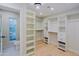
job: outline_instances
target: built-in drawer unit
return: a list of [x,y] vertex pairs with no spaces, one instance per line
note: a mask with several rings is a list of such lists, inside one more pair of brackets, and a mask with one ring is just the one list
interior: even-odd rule
[[58,41],[59,47],[60,50],[65,51],[65,44],[67,43],[60,41]]
[[48,37],[44,37],[44,41],[47,45],[48,43]]

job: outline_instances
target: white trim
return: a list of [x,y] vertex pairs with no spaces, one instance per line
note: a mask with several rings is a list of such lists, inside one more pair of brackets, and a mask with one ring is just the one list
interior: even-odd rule
[[[1,37],[0,41],[1,39],[1,54],[2,56],[3,46],[3,40],[2,39],[4,38]],[[1,27],[1,34],[0,32],[1,36],[2,36],[2,32],[4,31],[2,31],[3,29],[2,25]],[[3,19],[1,14],[1,26],[2,24],[3,26],[2,19]]]
[[79,55],[79,52],[75,51],[77,50],[69,49],[65,49],[69,51],[70,51]]

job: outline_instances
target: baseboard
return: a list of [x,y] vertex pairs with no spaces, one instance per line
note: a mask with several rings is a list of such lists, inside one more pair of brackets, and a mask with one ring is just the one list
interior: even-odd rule
[[36,40],[36,42],[42,41],[44,40]]
[[66,49],[66,50],[76,54],[79,55],[79,52],[76,51],[72,49]]
[[58,43],[49,42],[47,43],[52,44],[58,46]]

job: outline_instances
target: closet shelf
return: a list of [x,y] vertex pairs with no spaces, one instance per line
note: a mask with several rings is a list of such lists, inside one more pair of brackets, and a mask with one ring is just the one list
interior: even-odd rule
[[35,46],[31,46],[26,48],[28,49],[26,50],[31,50],[29,49],[35,48]]
[[27,54],[27,56],[34,55],[34,52],[31,52]]
[[39,30],[43,31],[43,29],[28,29],[26,30],[30,30],[41,31]]
[[34,55],[35,45],[35,13],[31,12],[33,11],[28,11],[26,17],[27,22],[26,25],[26,39],[27,37],[26,42],[26,54],[27,56],[32,55]]
[[27,37],[31,37],[36,35],[27,35]]
[[34,19],[36,17],[30,16],[26,16],[26,18],[30,18]]
[[47,31],[49,32],[47,33],[59,33],[57,32]]
[[29,40],[31,41],[27,41],[27,44],[35,41],[36,40]]
[[37,31],[43,31],[43,29],[34,29]]
[[34,29],[26,29],[29,30],[36,30]]
[[34,25],[36,23],[27,23],[27,25],[31,25],[30,24]]

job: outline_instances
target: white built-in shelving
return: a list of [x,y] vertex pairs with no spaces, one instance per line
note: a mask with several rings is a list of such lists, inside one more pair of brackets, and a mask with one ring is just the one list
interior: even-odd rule
[[49,18],[48,19],[48,32],[53,32],[57,33],[58,31],[58,25],[57,18],[53,18],[51,17]]
[[59,42],[58,46],[59,48],[65,51],[66,45],[66,31],[67,21],[66,16],[61,16],[59,17],[58,18],[58,44]]
[[47,24],[48,28],[48,31],[47,29],[48,34],[47,38],[48,36],[48,43],[54,42],[58,44],[56,44],[60,49],[65,50],[66,44],[66,31],[67,21],[66,16],[58,16],[56,17],[50,17],[46,18],[48,19],[48,26]]
[[26,35],[26,48],[27,46],[26,51],[27,56],[30,56],[35,54],[35,13],[31,11],[27,11],[26,20],[27,18],[26,28],[27,26]]

